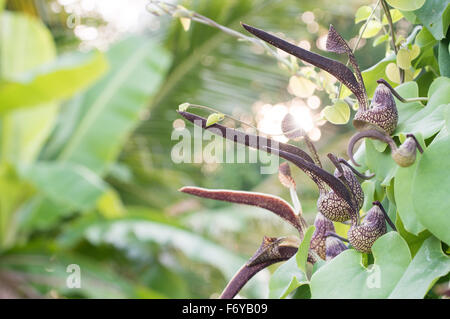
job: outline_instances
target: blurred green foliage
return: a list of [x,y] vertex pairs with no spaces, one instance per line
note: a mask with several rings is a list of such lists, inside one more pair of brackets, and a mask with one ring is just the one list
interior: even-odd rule
[[[104,51],[80,52],[76,46],[79,42],[64,24],[51,22],[47,16],[37,14],[31,1],[25,6],[14,0],[0,3],[0,297],[165,298],[201,298],[217,296],[234,273],[247,259],[259,244],[262,234],[272,236],[294,232],[268,213],[257,208],[233,206],[192,199],[179,194],[176,189],[185,185],[263,191],[287,198],[288,193],[279,187],[276,176],[261,176],[258,164],[222,165],[211,170],[200,164],[175,165],[170,159],[172,122],[177,119],[176,106],[185,101],[213,106],[228,115],[235,111],[252,112],[251,105],[258,100],[274,103],[290,98],[287,92],[288,78],[272,57],[256,53],[247,43],[241,43],[216,29],[194,23],[186,33],[178,20],[162,17],[160,30],[124,37]],[[306,10],[313,11],[322,34],[331,22],[348,40],[359,33],[352,18],[358,7],[369,2],[362,0],[329,1],[325,0],[303,1],[232,0],[234,1],[184,0],[183,5],[232,29],[239,30],[241,21],[310,41],[315,52],[317,34],[309,33],[300,16]],[[363,74],[371,79],[377,77],[391,60],[385,58],[382,46],[366,45],[355,53],[363,70],[376,65]],[[325,124],[318,146],[320,153],[343,150],[351,128],[349,124],[341,127]],[[301,174],[295,172],[303,207],[309,222],[314,218],[317,192],[312,182]],[[417,69],[430,61],[435,71],[440,68],[433,60],[434,35],[443,31],[433,27],[431,44],[425,32],[421,33],[423,55],[414,62]],[[262,273],[255,277],[242,294],[247,297],[268,297],[268,273]],[[69,264],[79,264],[82,276],[81,289],[69,289],[66,283]],[[434,76],[431,68],[418,80],[420,92],[425,82],[424,96]],[[41,9],[50,7],[50,1],[38,2]],[[423,13],[417,13],[428,21],[433,18]],[[62,11],[60,20],[65,21],[67,15]],[[403,219],[408,230],[411,225]],[[407,286],[407,278],[400,283]]]

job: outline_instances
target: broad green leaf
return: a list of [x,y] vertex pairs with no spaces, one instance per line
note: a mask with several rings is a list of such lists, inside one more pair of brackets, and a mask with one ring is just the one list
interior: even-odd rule
[[405,229],[403,223],[399,214],[397,214],[395,222],[395,226],[396,226],[398,232],[407,243],[409,247],[412,257],[414,257],[422,245],[425,240],[429,237],[433,235],[427,230],[426,230],[417,235],[417,236],[410,233]]
[[440,241],[434,237],[430,237],[424,242],[401,278],[397,283],[395,288],[389,296],[389,298],[414,299],[419,299],[423,298],[431,287],[437,280],[439,277],[444,276],[450,272],[450,257],[444,254],[442,250]]
[[[418,101],[414,102],[404,103],[400,101],[394,97],[396,104],[399,116],[398,124],[401,125],[405,123],[413,116],[418,112],[424,109],[424,106]],[[394,89],[404,98],[417,98],[419,94],[419,90],[418,86],[416,82],[405,82]]]
[[315,226],[309,226],[306,231],[304,235],[304,240],[303,238],[302,242],[299,247],[296,257],[297,264],[300,270],[306,273],[306,266],[308,254],[310,246],[310,241],[315,229]]
[[412,61],[413,60],[417,58],[419,56],[420,52],[420,48],[417,44],[413,44],[411,47],[411,49],[409,53],[410,53],[410,57]]
[[73,209],[85,210],[93,208],[100,197],[107,189],[106,183],[94,173],[85,167],[71,163],[37,162],[20,172],[22,176],[30,181],[36,187],[38,191],[57,203],[63,204]]
[[[60,160],[81,164],[103,175],[117,156],[127,136],[139,121],[139,115],[148,103],[151,97],[158,89],[169,62],[169,56],[162,48],[146,37],[131,37],[114,45],[106,54],[111,67],[108,73],[82,96],[77,106],[82,108],[74,128],[67,140],[59,156]],[[63,118],[55,134],[57,135],[64,131],[64,126],[73,119]]]
[[324,265],[316,272],[312,275],[311,282],[311,290],[312,298],[386,298],[393,290],[407,268],[411,260],[411,256],[408,247],[406,243],[397,232],[389,232],[378,239],[374,244],[372,248],[374,259],[374,264],[366,268],[362,264],[363,254],[353,249],[346,250]]
[[450,77],[450,53],[448,47],[449,49],[450,42],[448,39],[444,39],[440,41],[439,46],[438,61],[439,65],[439,69],[442,76]]
[[371,180],[365,180],[361,185],[362,189],[364,193],[364,202],[362,207],[363,211],[367,212],[371,207],[372,209],[373,204],[372,204],[375,199],[375,190],[376,184],[375,186],[375,181]]
[[277,268],[275,272],[271,275],[269,283],[269,298],[276,299],[283,299],[287,297],[290,293],[300,286],[309,283],[305,273],[299,269],[298,264],[297,266],[296,256],[294,256]]
[[[165,296],[143,286],[128,281],[126,277],[117,275],[110,266],[97,262],[82,255],[64,252],[56,252],[52,249],[43,248],[38,250],[32,248],[22,252],[16,250],[2,256],[2,269],[8,269],[21,276],[28,278],[26,283],[40,286],[41,293],[46,294],[52,291],[63,296],[79,298],[81,296],[87,298],[125,298],[129,297],[140,298],[161,298]],[[68,266],[74,264],[80,266],[81,284],[80,288],[69,288],[67,284],[68,277],[71,273]]]
[[[0,15],[0,57],[3,62],[0,71],[0,78],[13,78],[54,60],[56,56],[56,50],[51,33],[38,19],[25,14],[6,11]],[[59,109],[55,103],[46,103],[30,108],[16,111],[3,116],[1,120],[2,132],[1,140],[2,158],[13,163],[32,163],[40,151],[52,128]]]
[[423,6],[426,0],[386,0],[389,5],[395,8],[406,11],[413,11],[418,9]]
[[350,109],[348,105],[345,101],[341,100],[337,100],[334,104],[330,106],[326,106],[323,111],[323,113],[326,119],[330,122],[334,124],[345,124],[349,121],[350,115]]
[[412,187],[412,195],[413,203],[417,217],[424,226],[434,235],[448,244],[450,244],[450,234],[448,230],[450,229],[450,200],[448,194],[448,190],[450,187],[450,175],[445,173],[450,171],[450,162],[446,159],[450,158],[450,136],[447,137],[429,146],[418,164]]
[[411,59],[409,51],[405,48],[402,48],[398,51],[397,56],[397,66],[405,70],[409,69],[411,66]]
[[359,23],[359,22],[367,20],[367,19],[370,15],[372,11],[372,8],[368,6],[363,6],[357,9],[355,16],[355,24]]
[[418,105],[411,104],[403,105],[398,103],[399,109],[399,123],[396,130],[395,135],[411,133],[421,133],[424,139],[426,139],[439,131],[445,124],[445,118],[444,114],[449,106],[446,104],[450,99],[450,79],[445,77],[441,77],[434,80],[430,87],[428,95],[429,99],[425,107],[421,107]]
[[450,22],[450,0],[427,0],[424,4],[420,9],[414,11],[415,15],[419,18],[422,23],[432,34],[435,39],[438,40],[444,39]]
[[366,159],[366,163],[371,172],[376,174],[375,178],[380,181],[382,186],[389,186],[391,179],[395,176],[398,166],[392,158],[390,148],[386,148],[385,152],[378,152],[374,146],[373,141],[369,139],[365,139]]
[[0,249],[12,246],[15,242],[16,228],[18,228],[17,213],[24,202],[32,196],[34,192],[33,186],[26,180],[22,179],[14,167],[8,164],[4,164],[0,166],[0,200],[2,204],[0,207]]
[[315,226],[309,226],[305,233],[304,238],[295,256],[292,257],[277,269],[270,278],[269,287],[269,298],[279,298],[284,299],[294,290],[300,286],[308,283],[308,279],[306,273],[306,263],[310,245],[310,241],[315,229]]
[[378,21],[376,20],[372,20],[367,23],[367,26],[363,33],[363,30],[365,26],[363,25],[361,28],[359,33],[361,34],[362,32],[362,38],[371,38],[377,35],[382,28],[382,24]]
[[110,189],[103,193],[97,201],[97,210],[101,213],[106,217],[110,218],[123,216],[125,209],[121,201],[118,193],[114,189]]
[[[396,9],[392,9],[391,8],[390,13],[392,19],[392,23],[395,23],[403,18],[403,14],[398,10]],[[387,25],[388,24],[388,20],[385,14],[383,14],[382,23],[383,25]]]
[[423,27],[417,35],[415,41],[415,42],[418,46],[422,48],[431,45],[433,45],[436,41],[432,34],[430,32],[426,27]]
[[421,157],[421,155],[418,151],[416,161],[411,167],[399,167],[396,173],[394,181],[394,186],[395,200],[397,208],[405,229],[410,233],[416,235],[425,230],[425,227],[421,224],[416,215],[414,205],[413,206],[412,190],[414,174]]
[[69,247],[78,243],[80,240],[85,239],[94,245],[109,244],[119,249],[128,250],[133,249],[136,253],[149,254],[148,249],[142,246],[143,243],[154,243],[167,248],[178,249],[193,261],[204,263],[215,267],[221,271],[226,278],[231,278],[235,273],[247,260],[232,253],[226,249],[196,234],[172,225],[153,221],[146,218],[133,217],[110,220],[103,220],[93,221],[67,230],[58,240],[63,247]]
[[88,53],[73,53],[64,55],[49,64],[44,65],[15,77],[1,80],[0,83],[0,113],[11,111],[23,107],[29,107],[36,106],[42,103],[51,102],[69,97],[89,85],[99,77],[107,68],[107,63],[102,53],[98,51]]
[[225,115],[221,113],[213,113],[208,116],[206,123],[206,127],[210,126],[217,123],[221,121],[225,118]]
[[385,72],[388,79],[393,82],[399,84],[400,82],[400,71],[398,67],[395,63],[389,63],[386,67]]
[[374,39],[373,44],[374,47],[377,46],[382,43],[389,40],[389,34],[383,34],[385,35],[378,36],[378,37]]
[[65,203],[53,201],[46,194],[42,193],[37,195],[36,195],[25,203],[17,213],[18,227],[18,232],[22,235],[26,236],[35,231],[45,231],[50,229],[60,222],[62,218],[70,216],[73,212],[73,208]]

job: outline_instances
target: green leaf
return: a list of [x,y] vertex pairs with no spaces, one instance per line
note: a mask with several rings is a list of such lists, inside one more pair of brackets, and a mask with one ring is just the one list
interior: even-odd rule
[[315,228],[315,226],[309,226],[306,231],[304,235],[304,238],[302,242],[299,247],[298,251],[296,255],[296,259],[299,269],[306,273],[306,266],[308,254],[310,246],[310,241],[314,232]]
[[[39,287],[43,297],[52,291],[67,297],[102,298],[125,298],[129,297],[140,298],[162,298],[164,296],[146,287],[130,282],[123,276],[116,275],[110,266],[97,262],[82,255],[64,252],[55,252],[54,249],[40,248],[28,248],[27,251],[17,251],[11,252],[2,256],[2,269],[10,269],[19,276],[28,278],[27,283],[31,289],[34,285]],[[80,268],[81,280],[81,284],[80,288],[69,288],[67,284],[68,277],[71,273],[67,271],[69,265],[76,263]]]
[[357,9],[355,16],[355,24],[359,23],[359,22],[367,20],[367,19],[370,15],[372,11],[372,8],[368,6],[363,6]]
[[[13,78],[54,60],[56,56],[56,50],[51,33],[38,19],[25,14],[6,11],[1,14],[0,21],[0,41],[2,66],[0,70],[0,78]],[[2,159],[15,163],[32,163],[40,151],[52,128],[58,112],[57,105],[53,103],[45,103],[32,108],[20,110],[4,115],[1,120],[2,132],[1,141]],[[26,43],[26,49],[23,48]]]
[[0,200],[2,204],[0,208],[0,249],[11,246],[15,243],[15,239],[17,223],[17,212],[26,200],[27,200],[33,195],[34,191],[33,186],[27,181],[22,179],[14,167],[9,164],[4,164],[0,166]]
[[437,41],[435,39],[429,30],[425,27],[423,27],[417,35],[415,41],[415,42],[420,48],[426,47],[430,45],[435,45],[433,44]]
[[411,66],[411,59],[409,51],[405,48],[402,48],[398,51],[397,56],[397,66],[405,70],[409,69]]
[[420,222],[415,212],[415,208],[413,204],[412,187],[414,174],[421,157],[421,155],[418,151],[416,161],[411,167],[399,167],[395,176],[394,183],[395,200],[397,208],[405,229],[410,233],[417,235],[426,229]]
[[21,174],[24,178],[28,179],[39,191],[55,202],[66,205],[73,209],[85,210],[93,208],[100,197],[107,189],[106,183],[94,173],[85,167],[71,163],[38,162],[23,170]]
[[450,53],[448,47],[449,49],[450,42],[448,39],[444,39],[440,41],[439,46],[438,57],[439,69],[442,76],[450,77]]
[[389,5],[395,8],[406,11],[413,11],[418,9],[424,5],[425,1],[426,0],[386,0]]
[[206,123],[206,127],[210,126],[217,123],[221,121],[225,118],[225,115],[221,113],[213,113],[208,116]]
[[430,237],[424,242],[412,261],[401,278],[396,285],[395,289],[390,293],[389,298],[402,299],[414,299],[423,298],[438,278],[445,275],[450,272],[450,257],[445,255],[442,250],[440,241],[434,237]]
[[373,47],[377,46],[382,43],[386,41],[388,41],[389,37],[389,34],[383,34],[385,35],[378,36],[373,42]]
[[363,254],[353,249],[346,250],[320,268],[311,278],[311,290],[312,298],[386,298],[393,290],[407,268],[411,260],[411,256],[408,247],[406,243],[397,232],[390,232],[377,239],[372,248],[374,259],[374,265],[365,268],[362,264]]
[[419,18],[422,23],[432,34],[435,39],[438,40],[444,39],[450,22],[450,0],[428,0],[420,9],[414,11],[415,15]]
[[324,117],[330,122],[334,124],[345,124],[349,121],[350,115],[350,109],[348,105],[345,101],[341,100],[337,100],[334,104],[330,106],[326,106],[323,111]]
[[[399,10],[395,9],[391,9],[390,12],[391,17],[392,21],[392,23],[396,23],[397,22],[403,18],[403,15]],[[383,25],[387,25],[389,23],[385,14],[383,14],[382,23]]]
[[278,268],[271,277],[269,283],[269,298],[279,298],[284,299],[294,290],[300,286],[309,283],[306,274],[306,264],[311,238],[315,228],[314,226],[309,226],[305,233],[304,239],[303,240],[296,255],[292,257]]
[[296,260],[296,256],[294,256],[277,268],[275,272],[271,275],[269,283],[269,298],[276,299],[283,299],[287,297],[291,292],[302,285],[309,283],[304,272],[299,269]]
[[[371,38],[377,35],[382,28],[382,24],[378,21],[376,20],[372,20],[367,23],[367,27],[365,27],[365,25],[362,26],[359,33],[361,34],[362,32],[362,38]],[[363,33],[364,26],[365,28],[364,32]]]
[[[60,160],[67,161],[83,165],[96,172],[103,175],[116,158],[127,136],[139,121],[139,115],[144,109],[152,96],[158,89],[169,63],[168,54],[159,46],[149,39],[144,37],[131,37],[114,45],[106,54],[111,67],[108,73],[98,82],[80,97],[76,101],[71,107],[79,107],[78,118],[63,117],[55,133],[55,137],[62,133],[65,142],[59,156]],[[63,129],[70,124],[74,129],[69,133]]]
[[388,79],[393,82],[399,84],[400,82],[400,71],[398,67],[395,63],[389,63],[386,67],[385,72]]
[[148,246],[142,246],[143,243],[154,243],[166,249],[173,248],[177,249],[193,261],[204,263],[215,267],[221,271],[226,278],[231,278],[235,273],[246,261],[245,259],[232,253],[226,249],[196,234],[169,224],[153,221],[147,218],[132,217],[109,220],[95,220],[85,224],[77,225],[69,229],[59,237],[58,242],[63,247],[67,248],[76,244],[81,240],[85,239],[93,245],[109,244],[118,249],[129,250],[133,250],[142,254],[149,254],[148,250]]
[[414,257],[422,245],[425,240],[429,237],[433,235],[427,230],[426,230],[417,235],[417,236],[410,233],[406,230],[405,229],[399,214],[397,214],[395,222],[395,226],[396,226],[398,232],[407,243],[409,247],[412,257]]
[[[411,133],[421,133],[424,139],[426,139],[437,133],[445,124],[444,114],[449,105],[445,104],[450,100],[450,79],[443,77],[441,77],[434,80],[430,87],[428,96],[430,97],[427,105],[420,110],[418,105],[411,104],[403,106],[399,111],[400,116],[399,123],[396,130],[395,135]],[[407,113],[409,117],[402,116],[403,111]]]
[[69,97],[94,82],[107,68],[107,62],[102,53],[98,51],[88,53],[73,53],[62,56],[48,64],[41,66],[26,73],[21,74],[12,79],[3,79],[0,83],[0,113],[14,110],[21,107],[29,107],[36,106],[42,103],[51,102]]
[[[414,102],[404,103],[400,101],[394,97],[395,103],[397,105],[398,115],[398,121],[399,125],[402,125],[408,121],[415,114],[420,111],[425,107],[419,102]],[[394,89],[404,98],[415,98],[419,96],[419,88],[416,82],[405,82]]]
[[372,204],[375,199],[375,194],[376,182],[371,180],[365,180],[361,185],[362,189],[364,193],[364,202],[362,207],[363,211],[367,212],[371,207],[372,209],[373,204]]
[[448,230],[450,229],[450,201],[448,195],[448,190],[450,187],[450,175],[445,173],[450,171],[450,162],[446,159],[450,158],[450,136],[447,137],[429,146],[418,164],[412,187],[412,195],[413,203],[417,217],[424,226],[434,235],[443,241],[450,245],[450,234]]
[[372,140],[367,139],[365,140],[366,158],[366,163],[371,172],[374,172],[376,175],[376,179],[381,182],[381,186],[389,186],[391,179],[395,176],[398,166],[392,158],[390,148],[388,148],[383,152],[378,152],[375,147]]

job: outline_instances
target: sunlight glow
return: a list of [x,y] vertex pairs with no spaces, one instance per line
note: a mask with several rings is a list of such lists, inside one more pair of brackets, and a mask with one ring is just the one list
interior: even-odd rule
[[263,133],[280,142],[286,142],[290,140],[286,136],[282,135],[281,123],[286,114],[289,113],[293,116],[297,124],[296,126],[307,133],[311,140],[315,141],[319,140],[321,136],[321,132],[316,122],[319,117],[318,114],[313,113],[312,109],[315,109],[319,107],[321,103],[320,98],[316,96],[312,96],[308,98],[307,103],[302,99],[297,97],[289,101],[278,103],[274,105],[270,104],[265,104],[259,101],[254,104],[252,108],[256,115],[257,128]]

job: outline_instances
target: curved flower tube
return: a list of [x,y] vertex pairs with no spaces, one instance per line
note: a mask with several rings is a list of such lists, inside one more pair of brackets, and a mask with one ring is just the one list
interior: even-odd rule
[[245,29],[257,37],[270,44],[335,76],[341,83],[347,86],[356,97],[359,103],[360,107],[354,118],[353,123],[356,128],[361,130],[374,127],[383,130],[389,134],[394,133],[398,120],[398,113],[394,99],[392,94],[390,85],[386,86],[387,81],[379,80],[379,84],[375,91],[372,103],[368,106],[367,95],[363,79],[358,64],[354,55],[347,43],[331,24],[330,26],[327,39],[326,47],[328,51],[340,54],[345,53],[348,57],[356,76],[353,73],[348,67],[341,63],[306,50],[292,44],[280,38],[246,24],[241,24]]
[[367,138],[376,139],[384,142],[388,144],[391,149],[391,155],[393,159],[398,165],[403,167],[407,167],[411,165],[415,162],[416,156],[416,147],[420,153],[423,153],[423,149],[413,134],[407,134],[406,139],[402,145],[398,147],[393,139],[383,131],[375,130],[371,129],[373,130],[369,130],[356,133],[350,140],[347,151],[348,156],[355,166],[360,166],[356,162],[353,156],[353,152],[354,146],[361,138]]
[[297,215],[291,205],[281,198],[276,196],[261,193],[229,190],[213,189],[208,189],[197,187],[187,186],[181,188],[179,191],[199,197],[228,202],[255,206],[269,210],[286,221],[298,230],[301,239],[303,236],[306,223],[300,215]]
[[361,252],[366,253],[371,252],[371,248],[374,242],[381,236],[386,233],[386,224],[385,215],[380,208],[381,204],[378,202],[373,202],[374,206],[368,211],[364,220],[360,225],[352,225],[348,232],[347,236],[350,243],[354,248]]
[[233,299],[246,283],[257,273],[273,264],[290,259],[298,251],[299,241],[289,237],[278,238],[264,237],[261,245],[254,255],[250,259],[246,264],[241,267],[229,282],[220,296],[220,299]]

